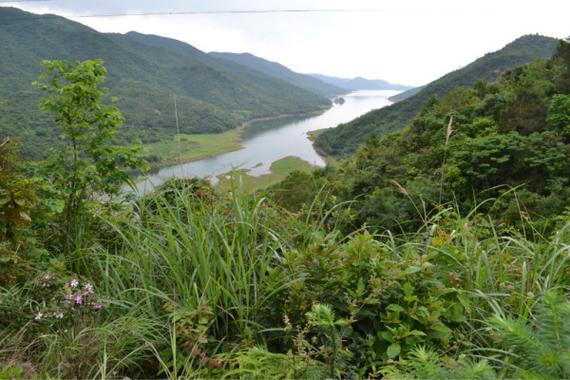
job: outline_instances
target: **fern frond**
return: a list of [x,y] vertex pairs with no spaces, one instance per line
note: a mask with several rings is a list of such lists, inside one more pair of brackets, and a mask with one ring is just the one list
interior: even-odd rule
[[465,380],[474,379],[488,380],[498,378],[493,368],[489,364],[487,360],[481,360],[483,361],[475,362],[467,361],[462,365],[461,369],[454,374],[456,378]]
[[522,319],[516,320],[500,316],[496,316],[490,319],[489,325],[497,331],[500,337],[512,353],[516,355],[519,368],[517,375],[524,378],[570,378],[570,304],[564,296],[552,291],[545,293],[536,306],[533,323],[536,328],[534,329]]
[[568,346],[568,335],[570,332],[570,306],[561,294],[552,291],[546,293],[541,301],[537,306],[536,319],[536,332],[537,336],[544,344],[549,346],[553,350],[558,351]]
[[527,358],[533,356],[538,352],[545,351],[545,347],[541,342],[537,340],[531,328],[522,320],[514,320],[508,317],[492,316],[488,322],[499,334],[503,341],[517,354]]

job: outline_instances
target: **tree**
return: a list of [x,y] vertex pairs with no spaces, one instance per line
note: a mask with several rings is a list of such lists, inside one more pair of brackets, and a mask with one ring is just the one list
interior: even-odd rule
[[5,242],[18,243],[21,237],[22,229],[31,222],[30,212],[36,200],[36,196],[33,181],[25,177],[19,167],[19,159],[14,142],[8,138],[0,142],[0,243]]
[[557,91],[566,94],[570,94],[570,41],[566,42],[567,41],[560,40],[556,50],[553,57],[553,62],[563,65],[563,70],[558,79],[557,80]]
[[28,231],[27,227],[31,222],[31,211],[37,202],[35,181],[26,177],[22,171],[16,145],[12,140],[6,138],[0,141],[0,287],[5,286],[19,277],[27,266],[20,253],[22,247]]
[[557,94],[551,99],[547,117],[547,126],[564,137],[566,142],[570,143],[570,95]]
[[116,195],[121,191],[122,184],[133,184],[124,169],[144,169],[144,165],[137,155],[139,148],[131,146],[127,147],[117,145],[118,127],[124,122],[120,110],[104,101],[109,89],[101,86],[107,76],[102,60],[89,60],[84,62],[54,61],[43,61],[45,71],[35,85],[45,92],[40,108],[50,113],[60,132],[60,144],[53,149],[45,167],[45,174],[57,194],[64,202],[63,220],[64,228],[63,244],[65,252],[69,253],[74,246],[80,247],[80,233],[85,215],[85,205],[91,200]]

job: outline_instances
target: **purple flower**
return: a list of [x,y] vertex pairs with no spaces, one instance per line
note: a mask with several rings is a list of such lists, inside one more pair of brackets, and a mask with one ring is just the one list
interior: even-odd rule
[[78,292],[75,296],[75,303],[79,305],[83,304],[83,299],[84,293],[82,292]]
[[70,285],[72,288],[76,288],[79,284],[79,280],[74,278],[70,283]]
[[93,290],[94,288],[92,284],[88,283],[84,285],[84,289],[85,289],[88,295],[92,295],[94,293]]
[[95,310],[99,310],[103,308],[103,305],[100,303],[95,303],[93,307],[94,307]]
[[43,315],[41,312],[37,312],[35,315],[34,320],[39,321],[40,321]]

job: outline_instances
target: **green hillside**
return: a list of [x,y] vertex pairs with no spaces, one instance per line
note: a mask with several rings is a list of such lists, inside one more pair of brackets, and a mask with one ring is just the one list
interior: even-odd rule
[[0,60],[0,127],[4,134],[24,140],[25,155],[39,157],[55,141],[52,129],[45,116],[38,111],[39,92],[31,86],[41,71],[40,62],[46,59],[80,60],[103,58],[108,71],[108,85],[113,95],[118,97],[118,104],[125,116],[125,132],[129,138],[141,138],[143,142],[155,142],[174,134],[175,126],[173,95],[177,97],[182,133],[219,132],[233,128],[251,118],[312,111],[330,104],[327,99],[235,63],[215,59],[187,44],[169,39],[132,33],[126,35],[101,33],[78,23],[52,15],[39,16],[12,8],[0,8],[0,42],[2,49]]
[[494,81],[508,69],[528,63],[536,59],[546,59],[551,57],[556,46],[557,40],[552,38],[536,35],[526,35],[510,43],[500,50],[487,54],[461,69],[454,71],[427,85],[417,94],[388,107],[370,112],[353,121],[326,131],[319,135],[315,142],[315,146],[321,151],[327,154],[339,157],[345,157],[352,153],[372,134],[381,134],[403,128],[421,109],[424,104],[433,96],[441,97],[450,93],[452,89],[458,86],[472,87],[479,79]]
[[425,86],[419,86],[421,87],[416,87],[405,91],[390,97],[388,98],[393,102],[398,102],[406,99],[415,95],[421,91],[424,87]]
[[348,92],[347,89],[338,87],[324,82],[309,75],[301,74],[297,73],[278,63],[270,61],[264,59],[248,53],[244,53],[210,52],[209,55],[218,58],[234,62],[261,72],[269,76],[282,80],[311,92],[324,96],[328,96],[342,94]]

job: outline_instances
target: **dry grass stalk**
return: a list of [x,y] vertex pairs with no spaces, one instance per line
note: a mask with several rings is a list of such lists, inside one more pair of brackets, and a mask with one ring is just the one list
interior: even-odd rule
[[452,125],[453,123],[453,116],[451,116],[448,125],[446,135],[446,143],[448,142],[451,135],[453,131]]
[[390,180],[391,183],[396,187],[397,191],[404,195],[409,196],[409,194],[405,188],[400,184],[396,181],[394,180]]

